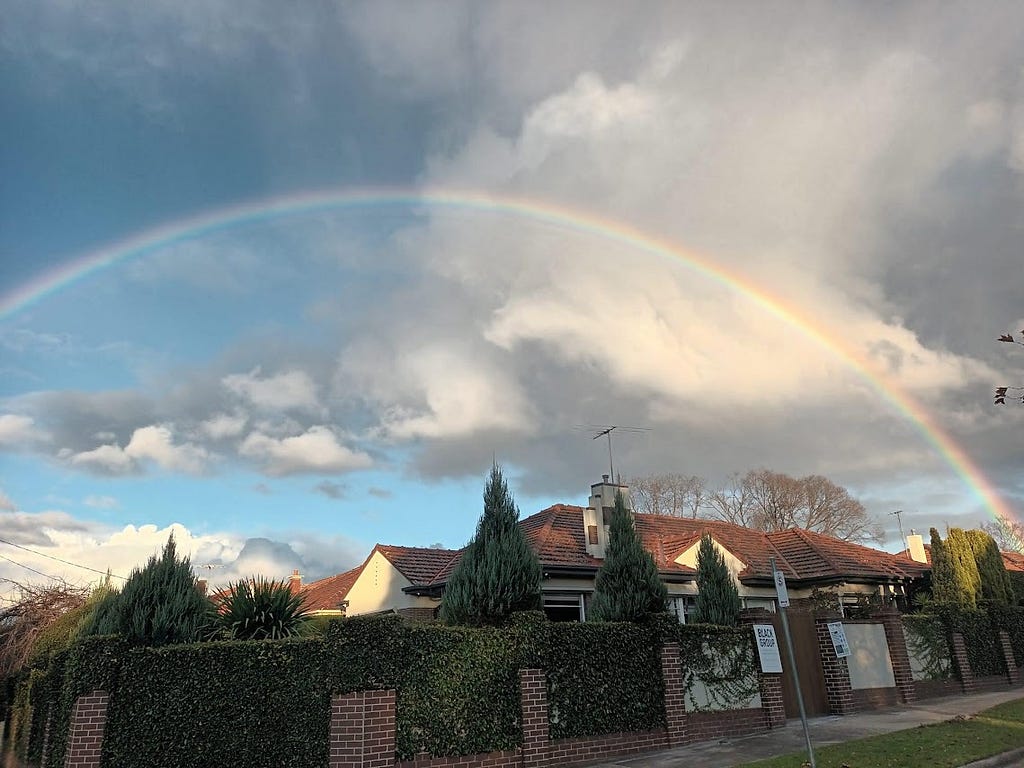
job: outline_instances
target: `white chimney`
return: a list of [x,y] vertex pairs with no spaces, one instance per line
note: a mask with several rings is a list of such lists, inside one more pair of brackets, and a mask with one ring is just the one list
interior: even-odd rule
[[927,563],[927,558],[924,546],[922,535],[918,534],[912,532],[907,538],[908,554],[913,561],[921,563]]
[[616,492],[621,492],[627,509],[632,511],[628,485],[612,483],[608,475],[602,475],[602,482],[592,485],[588,506],[583,512],[584,538],[588,554],[594,557],[603,559],[608,539],[611,515],[614,508]]

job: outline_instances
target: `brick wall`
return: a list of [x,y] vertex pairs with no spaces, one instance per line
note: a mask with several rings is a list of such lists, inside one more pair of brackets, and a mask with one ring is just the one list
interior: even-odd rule
[[831,621],[839,621],[841,617],[837,616],[826,616],[816,619],[816,631],[820,656],[826,684],[826,691],[830,712],[839,716],[856,712],[848,666],[846,659],[837,657],[827,625]]
[[666,732],[668,745],[673,746],[687,743],[689,739],[685,706],[685,694],[679,645],[675,643],[666,643],[661,650],[661,665],[664,687],[664,708],[667,728]]
[[1004,630],[1000,630],[999,634],[1000,646],[1003,656],[1005,667],[1007,671],[1007,679],[1010,685],[1018,685],[1021,681],[1021,674],[1016,662],[1011,641],[1008,633]]
[[928,680],[923,680],[915,681],[914,685],[916,694],[918,699],[934,698],[939,697],[955,695],[961,693],[961,685],[959,680],[950,678],[952,679]]
[[522,754],[520,749],[508,751],[497,751],[488,753],[455,757],[432,757],[428,755],[421,755],[407,761],[398,761],[394,763],[395,768],[459,768],[472,766],[476,768],[519,768],[522,763]]
[[549,722],[547,694],[547,681],[545,671],[538,669],[525,669],[520,671],[521,723],[523,740],[522,753],[522,768],[540,768],[548,764],[547,753],[549,738]]
[[954,632],[951,637],[953,648],[953,660],[961,685],[962,692],[965,694],[971,694],[977,692],[977,686],[973,672],[971,669],[967,654],[963,636],[959,633]]
[[[854,690],[852,692],[853,703],[855,711],[862,711],[892,707],[900,703],[898,689],[894,687],[886,687],[884,688],[869,688]],[[916,690],[914,694],[916,700]]]
[[876,617],[882,624],[884,628],[899,699],[902,703],[913,703],[917,697],[901,614],[894,607],[877,613]]
[[99,768],[109,697],[106,692],[98,690],[78,697],[73,706],[66,752],[65,768]]
[[395,690],[368,690],[333,696],[331,702],[331,715],[329,731],[329,768],[383,768],[393,766],[395,759]]
[[768,728],[762,708],[752,709],[712,711],[690,713],[688,717],[691,737],[693,741],[701,741],[731,737],[764,731]]
[[406,607],[397,609],[398,614],[412,621],[421,622],[427,622],[434,621],[437,617],[435,608],[427,607]]
[[665,728],[647,731],[619,733],[606,735],[557,740],[549,743],[548,754],[550,767],[572,765],[665,748],[669,746]]

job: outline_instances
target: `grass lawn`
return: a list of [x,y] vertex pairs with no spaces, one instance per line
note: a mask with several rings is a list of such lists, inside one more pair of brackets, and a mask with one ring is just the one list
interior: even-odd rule
[[[1008,750],[1024,746],[1024,698],[991,708],[972,717],[909,729],[815,749],[817,768],[952,768]],[[806,760],[806,753],[795,754],[744,764],[741,768],[799,768]]]

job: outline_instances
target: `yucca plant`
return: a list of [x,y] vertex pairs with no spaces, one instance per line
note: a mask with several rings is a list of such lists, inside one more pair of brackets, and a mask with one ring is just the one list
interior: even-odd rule
[[305,607],[305,595],[293,593],[286,581],[273,581],[260,576],[242,580],[230,584],[227,591],[215,599],[217,610],[217,622],[226,638],[242,640],[280,639],[301,635],[308,621],[308,613]]

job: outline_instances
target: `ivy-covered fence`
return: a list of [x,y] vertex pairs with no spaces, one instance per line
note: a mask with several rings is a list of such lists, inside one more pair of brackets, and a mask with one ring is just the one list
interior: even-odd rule
[[917,614],[903,616],[903,627],[914,681],[946,680],[954,677],[954,672],[948,636],[945,626],[939,617],[931,615]]
[[30,766],[41,764],[46,720],[52,717],[46,764],[64,765],[72,705],[79,695],[98,689],[110,692],[103,752],[103,768],[165,768],[235,765],[299,768],[327,766],[331,696],[368,689],[396,689],[395,756],[404,761],[420,755],[457,756],[513,749],[522,744],[518,670],[536,667],[547,671],[551,740],[666,728],[661,660],[662,643],[679,642],[688,699],[696,709],[756,707],[757,670],[751,630],[654,624],[556,624],[529,613],[503,629],[467,629],[408,624],[397,617],[354,618],[333,622],[324,637],[277,641],[220,642],[150,648],[132,647],[114,638],[91,638],[56,656],[12,686],[14,710],[22,714],[17,755]]

